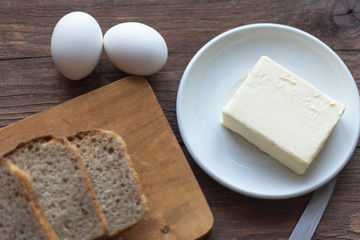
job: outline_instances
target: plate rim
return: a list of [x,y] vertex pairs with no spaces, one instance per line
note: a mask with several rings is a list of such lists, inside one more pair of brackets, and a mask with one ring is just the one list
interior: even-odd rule
[[[271,195],[272,194],[261,194],[259,193],[237,188],[224,181],[212,172],[203,161],[199,160],[189,142],[188,137],[185,133],[184,126],[182,119],[179,113],[182,105],[182,97],[181,95],[186,84],[186,79],[191,71],[194,64],[202,55],[210,47],[223,38],[238,32],[248,30],[246,29],[265,28],[274,28],[283,30],[297,34],[307,38],[324,48],[326,52],[332,55],[349,77],[353,80],[350,84],[352,85],[352,89],[357,93],[358,89],[353,77],[350,71],[342,60],[332,49],[319,39],[309,33],[294,27],[286,25],[274,23],[255,23],[244,25],[230,29],[214,37],[205,44],[200,49],[192,58],[186,67],[179,84],[176,103],[176,113],[179,130],[185,145],[191,156],[201,169],[212,178],[225,187],[241,194],[252,197],[266,199],[285,199],[300,196],[313,191],[324,185],[338,174],[346,165],[350,159],[357,145],[360,133],[360,122],[357,127],[355,135],[355,139],[350,148],[350,151],[344,157],[345,161],[340,166],[337,170],[322,181],[308,189],[291,193]],[[358,101],[356,102],[358,113],[360,112],[360,96]]]

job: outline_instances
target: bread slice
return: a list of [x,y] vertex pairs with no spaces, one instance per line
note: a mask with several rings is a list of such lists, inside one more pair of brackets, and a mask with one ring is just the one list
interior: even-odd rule
[[42,206],[59,239],[94,239],[104,235],[107,231],[107,223],[103,213],[99,205],[77,148],[72,145],[64,138],[57,138],[50,136],[45,136],[20,144],[16,149],[4,155],[6,158],[28,174],[34,186],[39,199]]
[[1,218],[0,223],[0,239],[10,239],[45,240],[56,240],[58,239],[51,225],[48,221],[43,211],[36,195],[35,190],[29,178],[26,173],[22,171],[13,164],[9,163],[5,158],[0,158],[0,214]]
[[103,130],[91,130],[78,133],[74,136],[67,138],[70,142],[78,147],[89,175],[91,181],[99,201],[108,222],[108,235],[112,236],[134,225],[144,217],[148,209],[145,195],[142,193],[137,173],[136,173],[132,162],[127,152],[126,146],[122,138],[114,132]]

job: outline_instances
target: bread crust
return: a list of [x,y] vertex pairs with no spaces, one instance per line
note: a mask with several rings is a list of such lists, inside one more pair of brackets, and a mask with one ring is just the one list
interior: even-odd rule
[[68,148],[68,150],[73,152],[75,156],[75,161],[78,163],[82,179],[92,200],[93,207],[96,209],[96,215],[102,227],[102,232],[95,236],[93,236],[89,239],[97,239],[107,234],[108,224],[104,214],[100,206],[88,175],[81,156],[78,149],[74,146],[65,138],[59,137],[55,137],[51,135],[47,135],[39,137],[30,140],[26,142],[21,143],[15,148],[9,152],[4,155],[5,158],[10,158],[14,154],[24,152],[28,148],[32,147],[38,143],[43,144],[43,143],[48,144],[52,144],[59,143],[63,145]]
[[105,215],[97,199],[97,197],[88,175],[82,158],[80,154],[79,149],[71,144],[70,143],[66,138],[62,138],[61,140],[66,142],[66,144],[69,144],[71,148],[75,151],[77,156],[76,155],[77,160],[80,164],[81,168],[80,167],[83,177],[83,178],[94,203],[94,207],[97,209],[98,217],[99,221],[102,223],[103,229],[103,234],[99,236],[96,236],[95,239],[102,236],[107,235],[108,225],[108,223],[105,217]]
[[81,131],[72,136],[68,137],[68,140],[76,145],[77,140],[81,141],[84,137],[91,136],[96,136],[100,135],[104,137],[111,137],[112,141],[120,145],[122,152],[123,156],[126,160],[129,166],[129,169],[136,185],[139,193],[139,198],[138,200],[143,210],[144,210],[142,215],[138,217],[135,221],[129,222],[124,226],[120,229],[108,233],[109,236],[114,236],[127,229],[134,225],[144,218],[147,213],[148,213],[149,209],[147,202],[147,198],[143,192],[139,177],[136,171],[133,163],[129,154],[128,154],[126,145],[122,137],[112,131],[101,129],[92,129],[94,130]]
[[[38,146],[35,144],[53,144],[58,143],[64,145],[70,151],[74,153],[74,158],[77,163],[80,170],[83,181],[92,200],[93,206],[96,210],[97,215],[99,222],[101,222],[103,231],[101,235],[92,237],[91,239],[95,239],[106,236],[110,237],[115,236],[134,225],[144,218],[149,210],[146,197],[143,192],[139,177],[129,154],[128,154],[126,145],[123,139],[116,133],[108,130],[98,129],[83,131],[76,133],[73,137],[63,138],[55,137],[51,135],[41,136],[20,144],[11,151],[5,154],[4,157],[10,157],[15,154],[20,153],[24,153],[33,147]],[[117,144],[121,150],[120,152],[119,161],[126,161],[125,167],[133,180],[133,186],[136,186],[138,197],[135,201],[140,205],[142,210],[134,216],[135,219],[127,222],[117,229],[110,232],[108,232],[108,223],[93,186],[82,156],[76,143],[72,144],[75,139],[81,139],[87,136],[101,136],[108,139],[111,139],[111,144]],[[23,187],[27,192],[29,199],[37,199],[36,196],[35,190],[31,191],[32,183],[28,177],[28,181],[24,180]],[[36,211],[42,208],[40,204],[39,200],[31,201],[31,207]],[[19,177],[27,174],[14,165],[14,171],[19,173]],[[44,227],[46,228],[47,217],[43,211],[40,221],[44,221]],[[49,239],[55,239],[51,232],[49,234]]]
[[39,227],[45,235],[48,240],[59,240],[56,234],[48,220],[42,208],[37,196],[34,188],[30,179],[25,172],[21,170],[15,165],[11,163],[5,158],[0,158],[0,165],[3,165],[8,168],[11,173],[18,179],[21,185],[22,189],[21,189],[27,202],[33,216],[37,223]]

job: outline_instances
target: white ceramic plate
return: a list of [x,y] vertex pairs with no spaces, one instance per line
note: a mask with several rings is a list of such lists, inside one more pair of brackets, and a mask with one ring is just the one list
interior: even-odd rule
[[[346,164],[354,151],[359,135],[359,94],[352,75],[339,57],[328,47],[322,42],[310,34],[291,27],[275,24],[252,24],[230,30],[216,37],[206,44],[192,59],[186,69],[181,80],[177,97],[177,118],[181,134],[187,148],[199,166],[213,178],[228,188],[249,196],[261,198],[276,199],[295,197],[312,191],[326,183],[338,173]],[[347,108],[339,123],[322,150],[303,176],[297,175],[273,159],[240,136],[226,129],[220,124],[222,108],[241,84],[243,79],[262,55],[268,56],[289,70],[310,82],[331,97],[345,104]]]

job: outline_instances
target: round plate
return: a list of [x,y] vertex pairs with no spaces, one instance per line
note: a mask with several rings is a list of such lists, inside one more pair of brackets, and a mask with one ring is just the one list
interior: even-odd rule
[[[225,186],[240,193],[254,197],[272,199],[288,198],[298,196],[312,191],[328,182],[342,169],[350,158],[355,148],[359,135],[359,94],[352,75],[339,57],[325,44],[310,34],[291,27],[275,24],[252,24],[230,30],[216,37],[206,44],[192,59],[186,69],[181,80],[177,97],[177,118],[181,134],[187,148],[192,156],[201,168],[213,178]],[[267,56],[314,85],[331,97],[345,104],[346,109],[338,124],[322,150],[310,166],[305,174],[301,176],[294,173],[247,141],[239,135],[228,130],[220,124],[223,106],[228,102],[232,95],[239,87],[246,76],[261,56]]]

